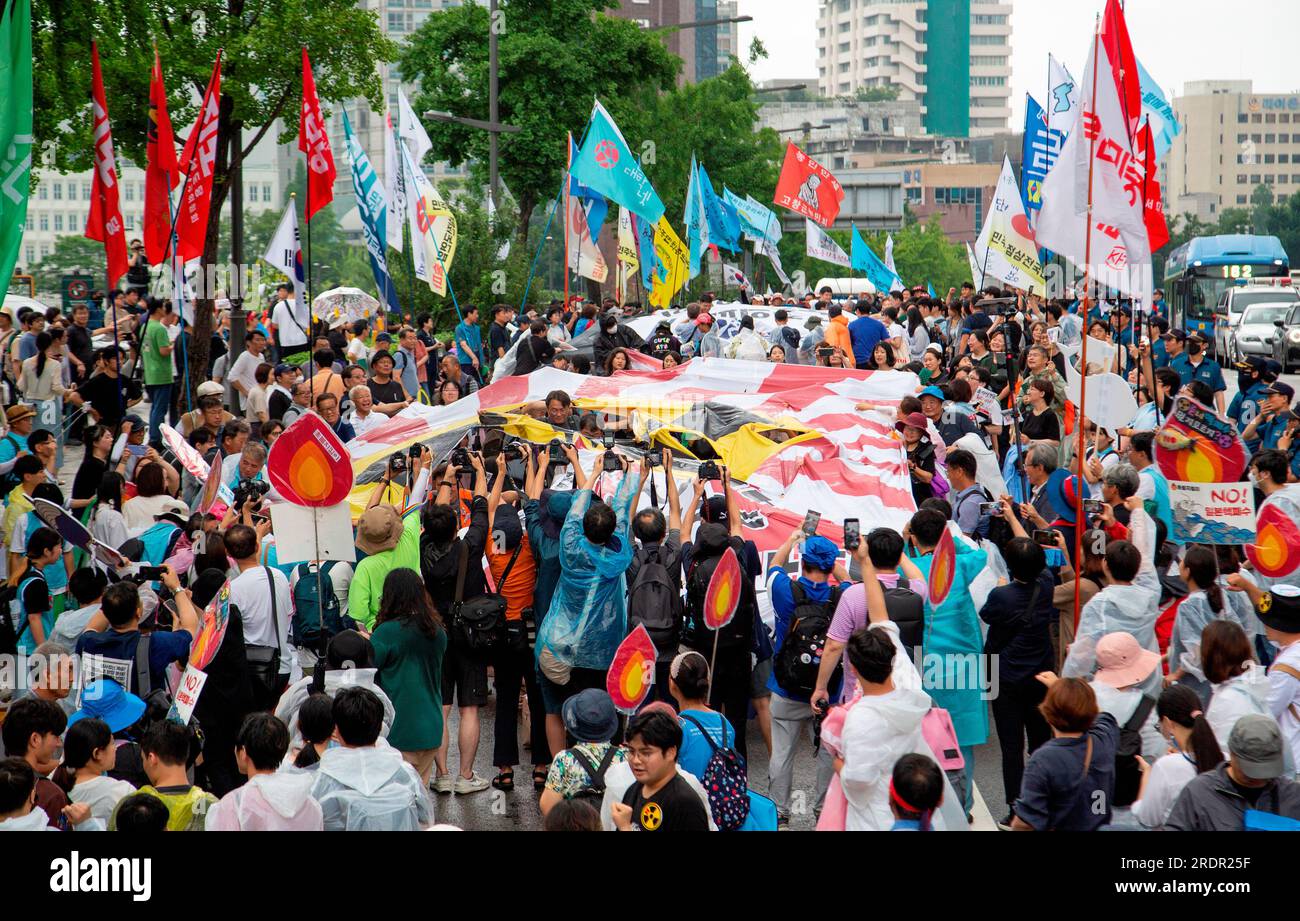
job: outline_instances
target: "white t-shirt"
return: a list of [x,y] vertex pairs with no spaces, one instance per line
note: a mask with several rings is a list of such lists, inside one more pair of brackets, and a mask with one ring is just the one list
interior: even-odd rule
[[295,298],[277,303],[272,313],[272,321],[276,327],[280,345],[286,347],[305,345],[307,341],[306,329],[308,325],[308,320],[305,301],[302,309],[298,309]]
[[359,416],[354,412],[350,414],[349,421],[353,428],[356,435],[361,436],[366,432],[388,421],[390,417],[373,410],[363,418]]
[[94,538],[114,549],[118,549],[130,536],[122,513],[108,505],[98,504],[91,525],[91,533]]
[[346,350],[346,356],[350,363],[357,364],[364,361],[369,361],[371,350],[359,336],[350,342]]
[[1163,755],[1150,767],[1150,773],[1142,799],[1132,804],[1131,813],[1146,828],[1158,828],[1163,826],[1184,786],[1197,775],[1195,763],[1181,751]]
[[157,523],[155,516],[170,511],[175,512],[183,517],[188,517],[189,511],[187,505],[164,493],[156,496],[147,497],[137,496],[127,500],[124,504],[122,513],[125,525],[131,536],[137,536]]
[[257,367],[265,360],[262,356],[255,355],[250,351],[243,351],[230,369],[229,377],[232,387],[234,382],[243,383],[247,391],[251,393],[257,386],[255,375]]
[[268,571],[275,584],[275,603],[279,620],[278,642],[281,652],[281,674],[291,674],[291,664],[297,669],[296,656],[292,654],[288,640],[293,610],[292,594],[288,578],[278,569],[257,566],[245,571],[230,583],[230,602],[238,606],[242,618],[246,645],[268,646],[277,645],[277,629],[271,618],[272,605]]
[[76,784],[68,796],[71,803],[84,803],[90,806],[92,818],[103,820],[106,824],[120,800],[136,792],[135,787],[127,781],[114,779],[106,775],[98,777]]
[[246,402],[245,413],[245,418],[250,424],[259,421],[258,413],[264,414],[269,418],[269,398],[267,390],[261,386],[255,386],[251,392]]
[[1300,672],[1300,641],[1281,649],[1267,675],[1270,684],[1268,700],[1270,710],[1279,723],[1283,736],[1287,740],[1291,752],[1300,753],[1300,699],[1300,685],[1295,678],[1276,668],[1277,664],[1283,664]]

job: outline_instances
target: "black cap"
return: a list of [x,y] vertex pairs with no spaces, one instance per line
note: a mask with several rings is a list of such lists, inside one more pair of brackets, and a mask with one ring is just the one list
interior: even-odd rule
[[1241,361],[1236,362],[1236,368],[1241,371],[1255,371],[1263,374],[1267,368],[1267,362],[1262,357],[1253,355],[1243,356]]
[[1186,339],[1189,341],[1195,341],[1204,344],[1208,344],[1208,340],[1201,331],[1194,330],[1186,335]]
[[1188,337],[1187,333],[1181,329],[1172,329],[1166,333],[1161,337],[1167,339],[1172,339],[1180,341],[1185,341]]
[[1262,596],[1256,610],[1261,622],[1279,632],[1292,634],[1300,633],[1300,587],[1284,584],[1277,584],[1272,587],[1271,591]]
[[1294,398],[1295,394],[1294,388],[1290,385],[1280,381],[1276,381],[1262,392],[1266,395],[1283,395],[1288,401]]

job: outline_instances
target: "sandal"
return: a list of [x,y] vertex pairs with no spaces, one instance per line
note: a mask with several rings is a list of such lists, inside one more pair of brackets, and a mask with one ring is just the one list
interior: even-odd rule
[[499,771],[497,776],[490,782],[493,788],[503,791],[511,791],[514,789],[513,770],[509,769],[507,770]]
[[549,771],[549,766],[534,766],[532,773],[532,778],[535,791],[540,792],[545,789],[546,781]]

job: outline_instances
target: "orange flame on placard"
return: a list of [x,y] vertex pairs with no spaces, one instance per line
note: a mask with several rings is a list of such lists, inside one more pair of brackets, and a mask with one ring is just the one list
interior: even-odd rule
[[705,624],[708,628],[716,630],[728,624],[734,615],[740,599],[741,587],[741,572],[738,559],[732,547],[728,547],[720,557],[713,573],[706,593],[703,612]]
[[1253,566],[1265,577],[1276,579],[1288,576],[1300,568],[1300,527],[1277,505],[1267,504],[1261,508],[1257,518],[1257,528],[1255,544],[1246,546],[1246,553]]
[[289,467],[289,478],[299,495],[309,501],[319,501],[327,496],[331,489],[332,479],[329,467],[323,452],[315,442],[306,442],[291,460]]
[[929,592],[931,605],[936,608],[945,601],[955,580],[956,563],[955,558],[955,545],[950,531],[945,529],[934,552],[929,577]]
[[654,667],[657,651],[644,625],[639,625],[623,641],[617,649],[608,672],[606,689],[617,709],[627,713],[635,712],[644,700],[654,682]]

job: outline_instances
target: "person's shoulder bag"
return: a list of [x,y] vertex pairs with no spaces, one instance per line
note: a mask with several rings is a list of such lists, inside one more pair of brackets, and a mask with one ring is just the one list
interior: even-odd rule
[[277,642],[274,646],[266,646],[250,644],[246,645],[246,658],[251,682],[258,700],[263,701],[273,701],[278,688],[281,662],[280,632],[276,586],[273,571],[270,567],[262,566],[268,577],[271,600],[271,614]]

